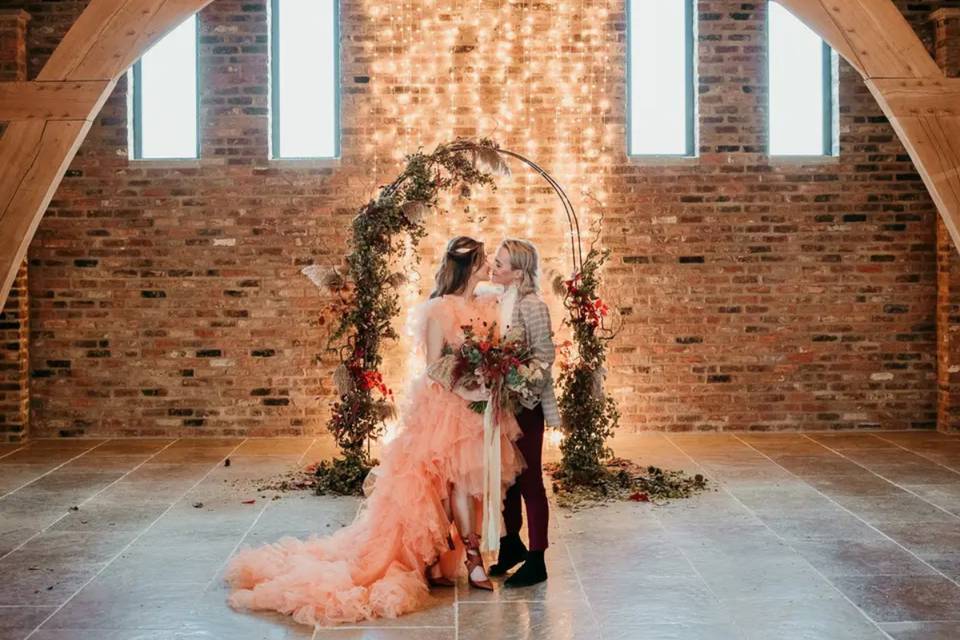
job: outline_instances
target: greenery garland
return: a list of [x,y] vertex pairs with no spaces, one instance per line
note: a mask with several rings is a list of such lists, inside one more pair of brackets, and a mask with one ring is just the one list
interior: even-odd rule
[[438,146],[430,155],[419,151],[406,157],[406,167],[392,183],[382,188],[377,197],[363,206],[353,221],[350,251],[342,266],[324,276],[323,283],[336,297],[329,310],[334,327],[327,345],[338,352],[340,363],[333,377],[339,399],[333,402],[328,427],[340,448],[341,456],[318,464],[315,473],[315,491],[322,494],[360,495],[368,471],[377,463],[369,455],[369,443],[382,435],[384,423],[395,414],[392,391],[385,386],[381,373],[383,342],[399,338],[391,325],[400,310],[399,289],[407,280],[403,273],[391,271],[394,259],[415,248],[426,234],[424,214],[437,206],[439,192],[458,188],[461,198],[469,198],[473,187],[495,187],[494,176],[510,173],[500,154],[519,159],[539,173],[557,191],[572,229],[571,246],[576,273],[570,280],[559,279],[554,283],[568,313],[563,322],[572,329],[574,342],[562,345],[559,405],[566,437],[561,445],[562,461],[553,473],[555,490],[571,492],[585,487],[583,496],[610,495],[604,488],[614,482],[636,488],[639,476],[610,469],[614,458],[605,443],[617,427],[620,414],[613,398],[602,391],[607,343],[615,334],[604,325],[608,309],[600,297],[601,269],[610,252],[591,248],[586,258],[581,260],[579,227],[572,204],[555,180],[535,163],[486,139],[476,142],[460,139]]
[[614,398],[604,392],[603,385],[605,370],[607,343],[616,333],[606,328],[605,319],[608,314],[608,307],[599,294],[601,283],[601,269],[609,256],[610,251],[591,248],[583,262],[581,270],[568,280],[557,279],[554,283],[554,290],[562,296],[564,306],[568,312],[564,322],[572,331],[573,343],[567,342],[561,346],[561,373],[558,379],[560,390],[558,401],[565,437],[560,445],[562,460],[554,475],[555,479],[578,485],[595,484],[605,473],[604,462],[612,457],[612,452],[606,445],[607,439],[612,436],[619,423],[620,414]]
[[476,142],[458,140],[438,147],[430,155],[419,151],[406,157],[406,167],[394,181],[380,190],[378,197],[362,207],[352,223],[351,250],[343,266],[326,275],[323,284],[337,296],[328,312],[335,324],[327,346],[337,351],[341,362],[334,375],[338,398],[332,405],[328,428],[340,448],[341,456],[317,466],[317,492],[359,496],[366,473],[377,463],[370,457],[368,443],[382,435],[384,422],[394,414],[393,395],[384,383],[380,370],[382,363],[381,347],[385,341],[399,338],[391,323],[400,311],[399,289],[406,281],[405,274],[391,270],[393,262],[410,247],[415,248],[426,233],[423,220],[426,212],[436,207],[439,192],[457,188],[461,198],[470,198],[471,187],[494,186],[493,174],[506,170],[494,143],[488,140]]
[[603,384],[606,373],[607,344],[617,333],[607,326],[608,306],[600,296],[602,266],[609,259],[610,251],[591,247],[579,271],[567,280],[558,277],[554,282],[554,289],[561,297],[568,313],[563,323],[572,329],[573,341],[564,343],[561,348],[561,373],[558,379],[560,390],[558,401],[565,436],[560,445],[562,455],[560,463],[545,466],[553,479],[553,489],[559,505],[573,509],[610,500],[628,500],[659,503],[690,496],[708,489],[708,481],[700,474],[691,476],[681,471],[666,470],[653,466],[642,467],[624,459],[616,458],[606,443],[619,425],[620,414],[615,399],[605,392]]

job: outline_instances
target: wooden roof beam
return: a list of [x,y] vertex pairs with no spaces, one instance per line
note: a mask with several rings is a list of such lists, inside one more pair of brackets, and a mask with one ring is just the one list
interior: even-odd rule
[[99,111],[107,94],[108,85],[112,86],[112,81],[99,80],[95,81],[33,82],[0,82],[0,121],[10,122],[24,120],[92,120]]

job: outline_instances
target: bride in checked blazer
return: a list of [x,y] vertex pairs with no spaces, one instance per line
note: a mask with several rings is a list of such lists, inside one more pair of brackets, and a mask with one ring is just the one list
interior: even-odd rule
[[[490,568],[490,576],[502,575],[521,562],[525,562],[504,584],[509,587],[529,586],[548,579],[543,556],[548,544],[547,534],[549,510],[542,474],[542,450],[545,426],[559,427],[560,419],[550,368],[556,358],[549,309],[539,295],[539,257],[535,246],[526,240],[509,239],[502,241],[491,266],[491,280],[505,287],[500,306],[500,328],[505,332],[507,327],[522,327],[526,341],[533,351],[534,357],[547,366],[540,395],[526,400],[516,417],[523,434],[516,442],[528,466],[506,493],[503,513],[506,536],[501,537],[498,562]],[[519,535],[523,522],[521,501],[526,505],[530,550],[526,548]]]

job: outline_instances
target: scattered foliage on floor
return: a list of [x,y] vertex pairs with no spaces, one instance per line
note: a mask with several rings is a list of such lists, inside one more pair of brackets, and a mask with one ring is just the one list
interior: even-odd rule
[[688,498],[709,489],[709,481],[700,474],[690,475],[678,470],[665,470],[655,466],[642,466],[622,458],[610,458],[604,465],[601,473],[596,475],[594,481],[588,484],[581,482],[570,482],[563,467],[558,464],[546,464],[545,471],[552,477],[554,497],[560,507],[574,510],[603,503],[628,500],[661,504],[674,500]]
[[[341,459],[335,459],[331,461],[323,461],[300,468],[295,468],[259,482],[256,488],[258,492],[271,491],[281,493],[308,490],[317,495],[356,495],[355,486],[362,486],[367,471],[359,468],[354,464],[346,462]],[[378,460],[372,459],[371,464],[376,465]]]
[[317,465],[313,474],[314,478],[314,491],[316,495],[362,495],[362,488],[366,477],[372,468],[378,464],[378,460],[367,458],[362,461],[353,460],[348,458],[336,458],[331,461],[322,461]]
[[[654,466],[642,466],[626,459],[613,457],[606,462],[596,481],[590,485],[566,482],[563,468],[558,464],[546,464],[543,469],[553,481],[553,493],[559,507],[576,510],[580,508],[616,501],[634,501],[661,504],[674,500],[687,498],[710,489],[709,481],[700,474],[690,475],[678,470],[667,470]],[[296,468],[259,482],[256,487],[256,492],[275,492],[279,494],[300,491],[309,491],[318,495],[350,495],[344,488],[353,486],[356,479],[348,477],[339,485],[333,483],[351,468],[336,468],[336,462],[323,461],[300,468]]]
[[283,493],[307,490],[315,492],[318,485],[316,471],[320,464],[312,464],[304,467],[295,468],[283,473],[259,482],[256,488],[257,492],[271,491]]

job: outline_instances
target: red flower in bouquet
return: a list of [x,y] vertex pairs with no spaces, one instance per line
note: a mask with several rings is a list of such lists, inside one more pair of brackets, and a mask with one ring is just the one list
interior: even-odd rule
[[[449,379],[444,381],[450,389],[460,388],[474,395],[478,392],[485,392],[501,408],[514,405],[543,379],[543,366],[533,358],[532,352],[518,334],[503,336],[497,335],[495,324],[487,327],[486,336],[478,336],[473,325],[463,325],[464,342],[455,351],[451,350],[446,356],[454,360],[447,368]],[[482,413],[486,407],[486,400],[475,400],[469,404],[473,410]]]

